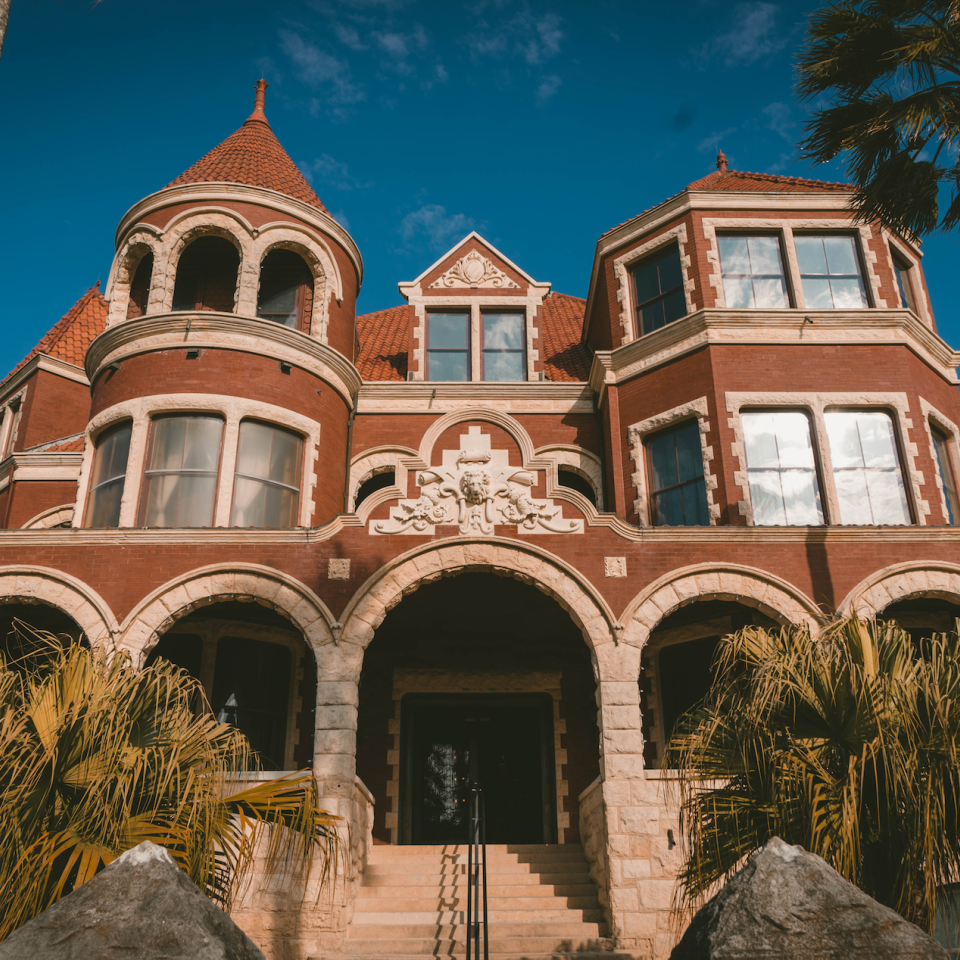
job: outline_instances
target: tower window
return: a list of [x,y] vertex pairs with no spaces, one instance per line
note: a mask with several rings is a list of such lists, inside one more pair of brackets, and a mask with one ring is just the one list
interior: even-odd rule
[[313,295],[313,275],[303,258],[296,252],[284,249],[274,249],[269,252],[262,262],[258,297],[257,316],[306,332],[309,324]]
[[679,251],[678,246],[672,246],[665,252],[659,252],[645,259],[632,269],[636,302],[637,327],[641,335],[649,333],[686,315],[687,310]]
[[853,236],[839,234],[820,236],[795,236],[795,243],[806,307],[814,309],[860,309],[868,306],[860,269],[855,241]]
[[692,419],[654,435],[645,442],[651,491],[651,525],[691,526],[710,525],[705,486],[699,420]]
[[779,238],[773,235],[726,235],[718,237],[725,302],[728,308],[785,308],[790,306],[784,274]]
[[97,439],[91,481],[91,485],[84,525],[89,528],[118,528],[133,421],[127,420],[113,426],[102,432]]
[[223,426],[221,418],[208,416],[168,416],[155,419],[151,425],[150,439],[140,511],[140,525],[148,527],[208,527],[213,525]]
[[215,236],[203,236],[189,244],[183,252],[178,263],[172,310],[177,311],[203,311],[234,312],[240,258],[236,247],[225,239]]
[[141,258],[134,274],[130,287],[130,293],[127,314],[127,319],[132,319],[146,315],[154,262],[153,252],[149,252]]
[[916,307],[911,280],[911,266],[900,256],[891,250],[894,273],[901,301],[902,307],[916,312]]
[[302,439],[291,431],[253,420],[244,420],[240,426],[231,525],[245,527],[278,528],[297,526],[299,507]]

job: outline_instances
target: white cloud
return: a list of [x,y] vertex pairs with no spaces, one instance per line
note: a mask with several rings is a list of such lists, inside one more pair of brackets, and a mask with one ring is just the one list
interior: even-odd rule
[[543,79],[538,88],[536,98],[538,103],[543,103],[550,99],[557,91],[561,87],[562,81],[560,77],[556,75],[546,75]]
[[437,82],[447,82],[449,78],[449,74],[448,73],[441,63],[436,63],[435,76]]
[[339,161],[324,152],[317,158],[312,161],[302,161],[297,165],[308,181],[313,184],[315,180],[338,189],[347,190],[356,188],[363,189],[369,187],[372,183],[363,183],[349,173],[348,164]]
[[775,102],[762,109],[762,113],[767,122],[769,128],[781,136],[791,144],[795,138],[795,123],[791,118],[792,111],[789,105],[781,102]]
[[339,41],[346,46],[356,51],[362,51],[368,49],[367,45],[362,42],[356,29],[338,22],[334,24],[334,31]]
[[348,63],[306,41],[298,34],[289,29],[280,29],[279,34],[283,50],[292,62],[302,80],[312,86],[329,85],[325,101],[334,113],[341,115],[345,114],[345,107],[365,99],[365,94],[361,86],[353,82]]
[[564,36],[559,28],[560,18],[555,14],[547,14],[535,24],[537,36],[530,39],[524,47],[524,56],[529,64],[539,64],[545,60],[557,55],[560,51],[560,42]]
[[394,33],[379,33],[374,35],[377,42],[381,49],[398,59],[405,59],[409,52],[406,40],[402,34]]
[[342,210],[331,212],[331,217],[346,230],[350,231],[350,226],[348,218]]
[[466,42],[473,58],[478,59],[486,56],[499,57],[507,55],[521,56],[529,65],[538,65],[558,54],[564,35],[560,29],[560,16],[551,12],[538,18],[534,17],[527,9],[493,24],[481,20],[480,30],[466,37]]
[[727,128],[702,139],[697,145],[698,152],[711,153],[718,151],[722,146],[723,141],[730,137],[739,129],[736,126]]
[[788,32],[777,28],[777,15],[780,9],[777,4],[766,2],[748,2],[739,4],[734,8],[733,15],[734,26],[728,31],[721,34],[699,51],[702,56],[719,56],[727,66],[750,65],[783,49],[790,39]]
[[427,204],[406,215],[400,223],[400,234],[405,241],[411,241],[425,237],[429,246],[436,249],[444,249],[474,228],[474,221],[461,213],[448,215],[445,207],[437,204]]

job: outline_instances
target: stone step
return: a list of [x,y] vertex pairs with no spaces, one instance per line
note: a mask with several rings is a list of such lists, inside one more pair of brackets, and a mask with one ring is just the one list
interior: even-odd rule
[[[521,937],[496,935],[489,939],[489,953],[491,960],[504,960],[508,957],[520,957],[531,960],[539,954],[555,959],[559,957],[572,956],[579,960],[610,953],[614,948],[614,943],[603,935],[589,934],[582,936],[537,936]],[[343,942],[342,954],[355,958],[376,958],[380,960],[406,960],[410,958],[465,958],[465,941],[462,936],[455,939],[435,937],[399,938],[391,940],[373,939],[348,939]],[[616,960],[624,960],[621,953]]]
[[[387,855],[374,852],[369,855],[367,862],[371,864],[387,864],[401,868],[414,863],[428,863],[432,866],[439,866],[449,864],[468,864],[469,858],[466,853],[435,854]],[[545,863],[586,862],[583,852],[577,848],[572,851],[560,854],[549,852],[503,853],[492,852],[488,849],[486,858],[488,863],[531,863]]]
[[[441,924],[425,921],[418,924],[404,923],[387,923],[381,924],[359,923],[355,921],[349,928],[346,943],[352,940],[378,940],[387,942],[406,939],[444,940],[465,938],[466,928],[465,923]],[[532,923],[516,922],[491,925],[491,943],[495,937],[501,939],[532,939],[555,938],[554,944],[573,938],[584,940],[606,934],[606,928],[603,922],[574,922],[553,921]]]
[[[603,923],[603,910],[599,906],[583,909],[551,908],[511,909],[493,909],[488,906],[488,921],[492,929],[496,925],[498,931],[505,926],[520,925],[536,927],[547,924]],[[454,909],[420,909],[372,911],[355,914],[353,923],[355,927],[380,926],[409,926],[414,925],[463,926],[467,920],[466,906]]]
[[[368,850],[371,856],[383,855],[393,857],[448,854],[461,854],[466,858],[469,848],[469,844],[446,844],[440,845],[406,844],[401,845],[389,844],[375,844]],[[582,856],[582,847],[578,844],[486,844],[487,854],[555,854],[560,856],[573,855]]]
[[[438,896],[435,891],[432,896],[423,896],[399,898],[357,898],[356,911],[360,913],[391,911],[459,910],[465,910],[467,906],[466,892],[462,890],[459,896]],[[595,892],[586,895],[566,897],[559,896],[553,897],[505,897],[493,896],[488,892],[488,911],[521,910],[581,910],[598,909],[600,905]]]
[[[596,888],[592,882],[566,883],[514,882],[516,878],[512,878],[510,883],[487,883],[488,900],[496,898],[546,898],[561,897],[572,898],[589,896],[596,899]],[[407,882],[402,883],[404,895],[411,898],[430,898],[466,897],[467,887],[464,877],[454,882],[441,881],[436,878],[428,878],[428,882],[416,886]],[[393,888],[401,884],[380,884],[360,887],[357,901],[395,898],[399,892]]]
[[[584,861],[563,861],[554,863],[541,863],[533,864],[525,863],[487,862],[487,876],[530,876],[579,873],[589,875],[589,865]],[[364,872],[364,876],[395,876],[401,878],[421,876],[444,877],[465,876],[467,872],[467,864],[436,864],[412,863],[400,870],[394,864],[378,863],[367,863]]]
[[[491,890],[494,886],[527,887],[532,888],[571,885],[581,886],[592,883],[588,873],[584,871],[580,873],[496,875],[488,874],[488,885]],[[435,890],[464,884],[464,879],[459,880],[457,884],[450,882],[450,878],[442,878],[436,875],[412,876],[404,876],[391,874],[381,875],[372,875],[365,872],[363,876],[363,889],[400,887],[413,888],[430,887]]]

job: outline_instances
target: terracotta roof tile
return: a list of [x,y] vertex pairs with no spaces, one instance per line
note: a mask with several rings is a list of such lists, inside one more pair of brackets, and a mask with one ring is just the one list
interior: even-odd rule
[[[544,300],[538,316],[540,332],[540,351],[549,380],[557,382],[573,382],[586,381],[592,358],[589,349],[580,342],[585,306],[584,299],[552,292]],[[408,366],[410,306],[402,305],[357,317],[357,333],[360,344],[357,366],[364,380],[381,381],[405,381]]]
[[591,351],[581,340],[586,301],[577,297],[553,292],[544,299],[539,312],[540,350],[547,376],[553,382],[578,382],[587,380],[592,359]]
[[257,104],[254,111],[241,127],[166,186],[192,183],[213,182],[230,182],[270,189],[302,201],[326,213],[326,208],[275,136],[263,112],[262,91],[258,85]]
[[82,368],[87,350],[94,339],[105,329],[108,303],[100,293],[98,280],[77,302],[14,369],[7,376],[12,375],[36,355],[43,354],[75,365]]
[[[729,171],[714,171],[704,177],[689,184],[685,189],[689,191],[770,192],[817,192],[852,191],[852,187],[847,184],[776,175],[728,170]],[[606,236],[663,204],[681,195],[677,193],[608,230],[600,236]]]
[[80,433],[72,436],[52,441],[30,448],[23,452],[51,452],[55,453],[74,452],[83,452],[84,448],[84,434]]
[[385,381],[406,381],[409,349],[408,338],[410,307],[405,304],[357,317],[357,333],[360,344],[357,367],[364,380]]

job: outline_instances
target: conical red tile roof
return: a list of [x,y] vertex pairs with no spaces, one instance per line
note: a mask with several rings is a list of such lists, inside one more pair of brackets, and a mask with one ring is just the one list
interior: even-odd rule
[[263,112],[264,91],[267,85],[263,80],[257,83],[257,97],[254,111],[241,127],[166,186],[207,182],[231,182],[273,190],[302,201],[326,213],[326,208],[275,136]]

